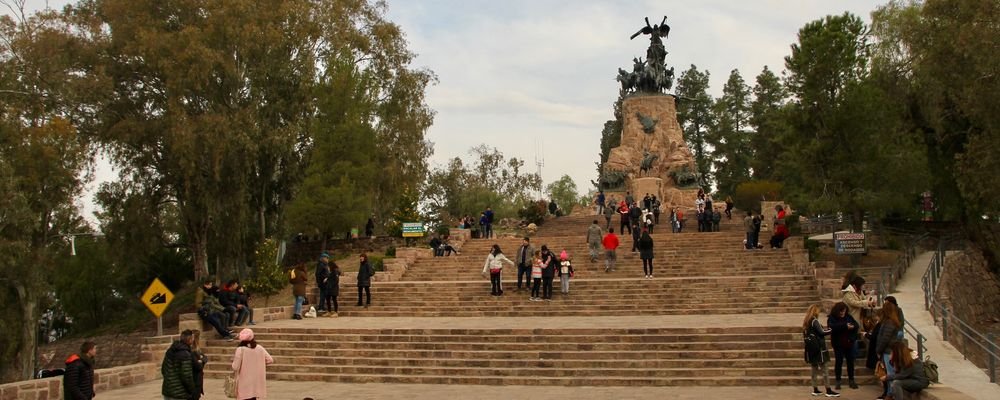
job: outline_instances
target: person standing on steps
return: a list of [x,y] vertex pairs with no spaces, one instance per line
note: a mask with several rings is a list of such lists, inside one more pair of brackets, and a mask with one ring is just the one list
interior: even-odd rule
[[783,247],[783,241],[789,237],[789,231],[786,224],[786,213],[781,205],[776,205],[775,208],[777,214],[773,223],[774,227],[774,233],[770,241],[770,245],[772,249],[779,249]]
[[652,211],[652,198],[649,193],[646,193],[642,200],[642,208],[643,210]]
[[559,216],[558,211],[558,206],[554,199],[551,199],[548,205],[548,207],[549,213],[556,217],[558,217]]
[[488,239],[488,233],[487,229],[488,221],[485,212],[482,212],[479,219],[480,235],[480,239]]
[[486,220],[486,227],[487,238],[493,238],[494,236],[493,231],[494,217],[494,212],[491,207],[488,206],[484,213]]
[[64,399],[69,400],[90,400],[95,397],[94,384],[94,368],[97,351],[97,347],[94,342],[86,341],[81,345],[79,354],[74,354],[67,358],[65,362],[66,366],[63,378],[63,387]]
[[204,396],[204,369],[208,361],[207,357],[204,352],[200,347],[200,330],[192,330],[192,339],[191,346],[192,362],[195,385],[195,395],[190,400],[197,400]]
[[676,211],[676,223],[677,225],[676,230],[677,228],[676,233],[681,233],[683,229],[685,224],[684,219],[684,215],[682,210],[678,208],[679,209],[675,209]]
[[528,301],[541,301],[540,293],[541,283],[543,272],[542,273],[544,267],[540,250],[535,252],[533,257],[531,274],[532,282],[531,294]]
[[586,241],[588,245],[591,262],[596,262],[600,251],[603,234],[602,230],[598,224],[598,220],[594,219],[590,227],[588,227]]
[[[375,275],[375,271],[368,259],[367,254],[363,253],[359,256],[360,260],[359,270],[357,275],[358,301],[356,306],[360,306],[369,307],[371,303],[371,278]],[[366,302],[362,303],[362,293],[366,294]]]
[[564,249],[560,254],[560,265],[558,273],[561,283],[561,292],[564,296],[569,294],[569,289],[570,279],[574,276],[574,271],[568,254]]
[[725,200],[725,216],[726,214],[728,220],[732,220],[732,211],[734,208],[734,203],[731,197],[732,196],[727,196]]
[[166,352],[161,365],[161,373],[163,378],[161,386],[161,394],[165,400],[183,400],[196,399],[200,396],[196,382],[194,362],[195,358],[191,348],[193,341],[193,331],[186,330],[181,333],[179,340],[173,342]]
[[720,227],[722,215],[718,207],[716,207],[712,215],[712,231],[714,232],[718,232],[720,231]]
[[611,229],[611,221],[613,217],[617,212],[617,208],[615,205],[614,199],[611,199],[607,204],[607,205],[603,210],[603,214],[605,218],[606,222],[606,229]]
[[635,201],[634,197],[632,195],[629,191],[626,191],[626,195],[624,201],[629,205],[633,204]]
[[634,224],[632,227],[632,247],[631,251],[633,254],[638,253],[638,242],[642,232],[639,224]]
[[831,330],[830,340],[835,356],[835,390],[841,390],[843,364],[846,360],[848,380],[850,388],[858,389],[855,379],[855,343],[858,339],[859,324],[848,312],[848,306],[842,302],[838,302],[832,308],[828,316],[827,325]]
[[308,280],[307,273],[304,263],[300,263],[290,273],[290,281],[295,302],[294,304],[293,319],[298,320],[302,320],[302,307],[306,299],[306,283]]
[[[815,337],[811,340],[806,339],[805,356],[805,361],[811,365],[811,378],[813,389],[811,394],[814,396],[824,395],[828,397],[839,397],[839,393],[833,391],[829,384],[829,377],[826,363],[830,360],[824,337],[831,332],[830,329],[824,329],[818,319],[820,309],[818,305],[813,304],[808,309],[802,325],[803,333],[806,338]],[[825,394],[818,389],[817,380],[817,374],[822,374],[824,384],[826,388]]]
[[330,276],[331,271],[329,264],[329,254],[323,251],[319,257],[315,273],[316,283],[319,293],[317,309],[319,314],[323,314],[329,311],[326,305],[327,293],[327,288],[326,284]]
[[654,243],[647,229],[643,229],[641,236],[637,241],[637,245],[643,265],[644,274],[646,279],[653,279],[653,259],[654,255],[653,248]]
[[624,200],[619,204],[618,211],[620,218],[620,226],[619,233],[620,231],[623,235],[628,228],[630,233],[629,212],[629,208],[628,204]]
[[608,230],[608,234],[602,239],[602,244],[605,250],[606,261],[605,262],[605,272],[610,272],[615,270],[616,256],[616,250],[620,244],[618,238],[614,233],[613,228]]
[[556,256],[548,249],[546,245],[541,246],[542,252],[543,269],[542,270],[542,297],[544,301],[552,301],[553,282],[555,275],[555,273],[559,266],[559,262]]
[[369,217],[366,223],[365,229],[365,233],[366,237],[370,239],[373,237],[374,233],[375,224],[373,218]]
[[236,395],[236,400],[257,399],[266,399],[267,395],[266,380],[266,366],[274,362],[272,356],[261,346],[255,341],[254,333],[251,329],[245,328],[239,334],[240,343],[235,352],[231,368],[237,374]]
[[[876,340],[875,353],[884,364],[886,369],[887,376],[894,376],[896,372],[894,365],[891,362],[891,349],[894,344],[901,341],[903,326],[899,318],[899,314],[896,306],[891,302],[885,302],[879,312],[879,319],[881,326]],[[892,396],[893,393],[888,385],[884,385],[887,389],[886,396]]]
[[599,190],[595,198],[596,212],[597,215],[602,215],[604,211],[605,205],[605,196],[603,191]]
[[632,228],[637,225],[641,225],[642,210],[639,207],[637,203],[631,203],[629,210],[629,223]]
[[747,251],[753,249],[753,236],[755,228],[754,223],[753,210],[747,210],[746,215],[743,222],[743,226],[746,234],[746,238],[744,242],[744,247]]
[[653,210],[652,210],[654,218],[654,225],[659,225],[659,217],[661,213],[661,204],[660,200],[657,199],[657,195],[652,197],[652,202]]
[[517,276],[517,289],[518,291],[522,290],[522,275],[524,278],[525,288],[530,289],[531,287],[531,275],[532,261],[535,251],[528,237],[524,237],[521,246],[519,247],[515,261],[518,267]]
[[490,252],[486,259],[482,272],[484,278],[488,273],[491,283],[491,295],[496,296],[501,296],[503,293],[501,282],[503,263],[507,263],[513,266],[516,264],[504,256],[498,244],[493,244]]
[[752,249],[759,249],[762,247],[759,243],[759,239],[761,230],[762,222],[762,215],[755,215],[753,222],[754,229]]
[[339,304],[338,302],[340,279],[342,272],[338,265],[334,262],[330,264],[330,273],[324,284],[326,297],[320,300],[321,305],[325,302],[326,309],[328,310],[326,317],[337,317],[339,312]]

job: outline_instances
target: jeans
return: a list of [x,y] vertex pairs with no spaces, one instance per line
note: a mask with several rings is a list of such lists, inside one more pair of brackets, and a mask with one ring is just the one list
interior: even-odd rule
[[531,266],[527,265],[522,265],[517,267],[518,268],[517,273],[517,287],[519,291],[522,287],[522,277],[523,275],[525,287],[531,287],[531,280],[530,276],[531,270]]
[[493,237],[492,223],[487,223],[485,226],[485,230],[486,238],[490,238]]
[[611,228],[611,221],[612,217],[611,216],[607,216],[605,217],[606,221],[606,230]]
[[294,310],[292,314],[301,316],[302,314],[301,309],[302,311],[302,306],[305,300],[305,296],[295,296]]
[[596,260],[599,255],[601,245],[598,241],[598,243],[590,243],[589,246],[589,250],[590,256],[592,261],[596,261]]
[[331,291],[328,291],[325,297],[320,299],[320,305],[323,305],[325,303],[327,311],[331,311],[335,313],[339,311],[339,306],[337,298],[337,295],[330,294]]
[[210,324],[223,338],[230,336],[228,331],[222,321],[226,317],[225,314],[216,312],[218,313],[213,313],[201,318],[206,322]]
[[548,299],[552,299],[553,283],[553,277],[542,277],[543,285],[543,298]]
[[224,320],[225,326],[228,327],[234,325],[236,321],[237,317],[237,311],[235,306],[224,306],[224,312],[226,316]]
[[642,260],[643,264],[644,274],[647,275],[653,275],[653,259],[649,259],[643,258]]
[[359,286],[358,289],[358,305],[362,305],[362,295],[363,291],[366,295],[366,299],[367,301],[363,304],[370,305],[371,303],[371,295],[370,286]]
[[[890,361],[891,357],[891,352],[887,352],[882,355],[882,360],[885,366],[888,377],[894,377],[895,373],[894,367]],[[886,394],[888,395],[892,395],[892,387],[890,386]]]
[[235,323],[238,327],[247,323],[248,319],[252,319],[251,316],[251,312],[248,307],[244,306],[241,308],[237,309],[237,315]]
[[533,285],[531,291],[531,297],[534,298],[539,298],[539,292],[541,284],[541,278],[533,278]]
[[561,293],[566,294],[570,293],[569,292],[570,275],[568,274],[564,274],[560,276],[561,286]]
[[605,206],[602,204],[597,204],[597,215],[599,215],[603,214],[604,208]]
[[610,271],[615,269],[616,259],[616,251],[614,250],[606,250],[606,271]]
[[491,295],[502,295],[501,280],[501,272],[496,273],[490,273],[491,287]]

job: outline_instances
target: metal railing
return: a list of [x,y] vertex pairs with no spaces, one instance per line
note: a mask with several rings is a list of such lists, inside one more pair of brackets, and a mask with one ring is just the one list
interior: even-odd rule
[[925,310],[930,311],[936,325],[940,322],[943,340],[948,341],[950,334],[950,330],[955,329],[962,337],[960,351],[965,359],[969,359],[970,341],[973,346],[972,351],[981,350],[984,354],[987,372],[991,383],[997,383],[997,365],[1000,358],[1000,348],[997,344],[995,335],[991,333],[983,334],[967,323],[956,316],[945,306],[939,303],[935,298],[937,287],[940,283],[944,269],[947,247],[946,242],[942,239],[930,262],[928,269],[922,278],[922,287],[924,292]]
[[[888,269],[882,269],[881,274],[881,278],[878,284],[877,299],[877,303],[880,307],[884,303],[887,296],[894,291],[900,279],[905,272],[916,257],[918,248],[921,242],[929,236],[926,232],[908,240],[903,252],[893,263]],[[926,353],[926,337],[914,326],[907,321],[905,321],[903,329],[905,334],[913,338],[916,343],[916,348],[919,359],[923,360]]]

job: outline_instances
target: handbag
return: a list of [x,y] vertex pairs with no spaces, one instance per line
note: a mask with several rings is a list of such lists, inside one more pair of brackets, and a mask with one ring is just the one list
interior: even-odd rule
[[[238,371],[234,371],[234,372],[226,377],[224,384],[224,393],[227,398],[236,398],[237,396],[236,391]],[[241,357],[240,370],[242,369],[242,359]],[[238,348],[237,351],[242,351],[242,348]]]
[[235,373],[227,376],[224,383],[224,391],[227,398],[236,398],[236,382]]
[[887,373],[885,365],[883,361],[879,361],[875,369],[875,375],[877,379],[882,380],[887,376]]

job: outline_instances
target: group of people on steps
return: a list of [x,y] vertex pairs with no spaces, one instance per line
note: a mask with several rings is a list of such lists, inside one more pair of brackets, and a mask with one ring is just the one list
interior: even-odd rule
[[568,253],[564,250],[557,256],[543,244],[539,250],[535,250],[528,237],[524,237],[522,245],[518,248],[515,262],[506,257],[498,244],[494,244],[486,259],[482,272],[483,276],[489,276],[491,283],[491,296],[503,296],[502,279],[502,272],[505,264],[511,267],[517,267],[517,291],[522,291],[522,282],[524,288],[530,288],[531,293],[528,301],[552,301],[554,277],[560,277],[561,293],[569,296],[570,281],[575,273]]
[[[904,340],[905,317],[894,296],[887,296],[881,308],[875,309],[876,303],[874,297],[867,297],[864,288],[865,280],[852,271],[844,276],[842,286],[842,302],[835,303],[828,314],[825,328],[819,319],[821,309],[820,305],[811,305],[807,311],[802,325],[805,347],[805,361],[811,365],[812,375],[812,396],[839,397],[842,381],[842,366],[846,365],[849,388],[859,389],[855,379],[855,361],[860,353],[860,344],[865,343],[866,367],[876,373],[884,389],[878,399],[903,400],[913,398],[931,382],[924,371],[923,361],[913,355],[913,350],[909,348]],[[831,389],[827,369],[829,357],[825,337],[830,337],[830,346],[834,351],[835,363],[834,367],[835,385]],[[818,377],[822,376],[825,392],[819,390]]]

